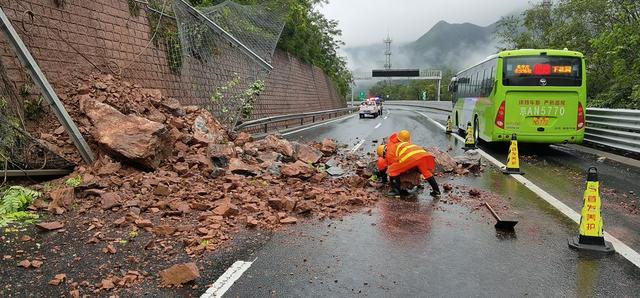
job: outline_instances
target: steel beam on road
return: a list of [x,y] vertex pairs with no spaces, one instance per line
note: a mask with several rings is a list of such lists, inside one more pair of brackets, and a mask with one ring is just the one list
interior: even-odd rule
[[69,115],[42,71],[24,43],[13,27],[10,21],[2,9],[0,7],[0,20],[3,32],[22,64],[26,66],[28,72],[35,83],[40,89],[62,125],[80,152],[82,157],[86,163],[92,163],[95,159],[93,153],[75,124]]

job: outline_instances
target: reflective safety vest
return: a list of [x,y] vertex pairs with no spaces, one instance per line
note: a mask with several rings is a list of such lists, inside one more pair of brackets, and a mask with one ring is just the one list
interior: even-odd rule
[[397,137],[397,134],[393,133],[390,137],[387,144],[385,157],[387,165],[390,165],[396,162],[397,162],[396,156],[396,152],[397,146],[401,143]]
[[402,164],[417,160],[427,156],[432,156],[427,152],[423,148],[411,143],[407,142],[401,142],[397,147],[395,153],[396,158],[398,163]]

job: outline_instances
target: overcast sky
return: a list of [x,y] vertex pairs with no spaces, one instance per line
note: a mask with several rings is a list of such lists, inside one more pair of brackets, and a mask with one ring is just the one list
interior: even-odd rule
[[414,41],[427,31],[441,19],[450,23],[461,23],[468,22],[483,26],[496,22],[501,16],[512,13],[528,5],[528,0],[329,0],[329,4],[319,8],[326,16],[339,21],[343,34],[343,40],[347,43],[346,47],[365,45],[382,42],[388,30],[393,40],[400,42]]

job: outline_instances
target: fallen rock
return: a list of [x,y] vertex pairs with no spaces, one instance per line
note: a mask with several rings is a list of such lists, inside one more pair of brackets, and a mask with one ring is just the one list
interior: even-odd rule
[[103,210],[108,210],[112,208],[117,207],[122,205],[121,201],[121,197],[118,194],[111,192],[107,193],[105,193],[101,195],[101,205]]
[[156,226],[153,230],[153,231],[156,235],[163,236],[169,236],[173,235],[176,231],[176,228],[172,226],[168,225],[159,225],[161,226]]
[[333,166],[335,167],[330,167],[330,168],[326,170],[327,174],[328,174],[335,177],[344,175],[345,173],[345,172],[342,168],[338,166]]
[[436,160],[437,167],[443,171],[447,173],[453,172],[457,169],[457,164],[456,160],[447,153],[435,147],[430,147],[425,150],[433,154]]
[[20,262],[17,265],[18,267],[29,268],[31,267],[31,261],[28,260],[24,260]]
[[469,193],[472,197],[480,197],[481,195],[481,191],[477,189],[471,189],[470,188]]
[[180,285],[194,280],[200,277],[198,269],[195,263],[191,262],[193,263],[178,264],[166,269],[159,272],[161,278],[164,285]]
[[66,278],[66,274],[56,274],[52,280],[48,282],[51,285],[57,286],[63,282]]
[[268,135],[264,140],[264,142],[266,149],[272,150],[276,152],[281,154],[286,157],[293,157],[295,152],[292,144],[287,140],[279,138],[274,135]]
[[128,161],[139,165],[147,169],[157,169],[168,153],[170,147],[168,143],[169,134],[167,129],[163,124],[151,121],[135,115],[124,115],[111,106],[92,99],[83,97],[80,103],[80,109],[90,120],[93,125],[92,134],[98,142],[114,155],[125,158]]
[[316,172],[314,168],[305,163],[301,161],[297,161],[291,164],[286,164],[281,167],[281,174],[286,177],[292,177],[309,178],[313,176]]
[[315,164],[322,158],[323,154],[321,151],[315,148],[308,145],[302,144],[294,141],[293,145],[295,150],[295,155],[296,159],[309,164]]
[[227,167],[230,162],[230,160],[237,157],[235,147],[233,143],[223,144],[217,144],[211,143],[208,148],[208,155],[211,160],[215,166],[222,168]]
[[242,147],[247,143],[249,143],[253,141],[253,139],[251,135],[247,133],[243,132],[240,132],[236,137],[234,141],[235,145],[241,147]]
[[469,150],[465,151],[464,155],[455,157],[455,161],[465,169],[475,173],[481,169],[481,157],[480,153],[476,150]]
[[75,198],[75,189],[72,187],[61,187],[50,192],[50,196],[52,201],[49,205],[49,211],[55,210],[55,208],[61,208],[69,209],[72,205]]
[[257,176],[260,172],[260,170],[258,166],[250,165],[237,158],[232,158],[229,163],[229,165],[228,169],[231,173],[246,176],[252,176],[250,177]]
[[54,222],[46,222],[37,224],[36,226],[41,229],[47,231],[52,231],[56,230],[61,229],[64,227],[64,224],[60,222],[56,221],[52,221]]
[[217,207],[213,210],[214,214],[226,217],[237,215],[239,212],[239,208],[235,205],[228,201],[224,201]]
[[324,139],[322,142],[322,144],[321,151],[327,155],[331,155],[336,153],[337,151],[337,144],[334,140],[328,139]]
[[293,224],[297,223],[297,218],[290,216],[280,220],[280,223],[283,224]]

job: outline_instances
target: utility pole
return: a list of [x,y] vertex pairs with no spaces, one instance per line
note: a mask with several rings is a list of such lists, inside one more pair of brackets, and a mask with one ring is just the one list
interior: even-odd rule
[[384,67],[386,70],[390,70],[392,66],[391,61],[391,54],[392,56],[391,48],[392,40],[388,34],[387,38],[385,40],[384,38],[384,42],[386,47],[385,54],[386,60]]

